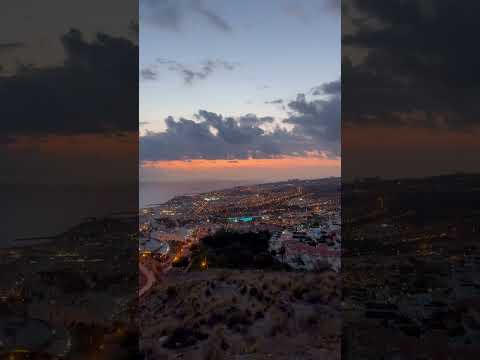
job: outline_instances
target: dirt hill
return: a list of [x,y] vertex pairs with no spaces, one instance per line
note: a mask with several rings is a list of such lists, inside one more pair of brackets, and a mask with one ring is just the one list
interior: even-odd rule
[[196,272],[181,274],[171,274],[153,288],[140,305],[141,346],[149,358],[160,359],[278,359],[340,359],[341,320],[340,315],[340,285],[338,275],[332,272],[312,273],[209,270],[205,272]]

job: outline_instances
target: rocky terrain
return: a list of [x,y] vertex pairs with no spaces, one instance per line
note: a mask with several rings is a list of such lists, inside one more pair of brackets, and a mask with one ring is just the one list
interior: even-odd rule
[[141,337],[140,345],[147,359],[268,359],[340,359],[341,320],[340,313],[340,280],[334,272],[313,273],[245,271],[218,269],[186,273],[171,273],[151,290],[142,300],[140,305],[139,322]]

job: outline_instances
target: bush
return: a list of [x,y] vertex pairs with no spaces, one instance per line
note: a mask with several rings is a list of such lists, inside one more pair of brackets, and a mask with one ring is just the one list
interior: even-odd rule
[[176,328],[163,345],[163,347],[171,349],[177,349],[186,347],[191,346],[195,344],[199,341],[205,340],[209,335],[194,330],[182,327],[178,327],[180,328]]
[[209,267],[226,268],[251,268],[262,269],[271,268],[275,265],[275,261],[268,251],[270,233],[266,231],[258,232],[239,233],[234,231],[221,230],[213,235],[208,236],[202,239],[200,243],[200,248],[193,264],[199,263],[198,258],[202,257],[207,257],[209,263]]

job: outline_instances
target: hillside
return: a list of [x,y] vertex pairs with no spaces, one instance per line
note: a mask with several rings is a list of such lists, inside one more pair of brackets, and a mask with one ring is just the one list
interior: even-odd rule
[[340,309],[340,285],[338,276],[332,272],[318,273],[273,272],[228,270],[210,270],[205,272],[171,273],[144,298],[140,307],[141,346],[145,353],[156,359],[170,359],[179,356],[183,359],[300,359],[339,359],[341,330]]

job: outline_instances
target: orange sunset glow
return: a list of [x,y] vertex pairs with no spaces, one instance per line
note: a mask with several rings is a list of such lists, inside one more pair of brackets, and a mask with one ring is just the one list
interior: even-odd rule
[[252,170],[265,169],[293,169],[296,167],[301,167],[316,168],[321,167],[325,168],[340,169],[341,163],[340,159],[329,159],[321,157],[281,157],[283,158],[263,159],[251,159],[229,160],[222,159],[218,160],[209,160],[199,159],[184,161],[180,160],[164,161],[144,161],[142,166],[146,168],[151,168],[192,171],[193,170],[201,170],[238,169]]
[[318,156],[297,157],[291,156],[284,156],[286,157],[267,159],[248,159],[228,160],[224,159],[216,160],[197,159],[185,161],[181,160],[176,160],[146,161],[142,162],[141,169],[152,174],[162,174],[161,179],[167,176],[171,179],[199,178],[210,179],[237,179],[263,181],[288,179],[289,178],[310,178],[334,176],[340,176],[341,166],[341,158],[330,159]]

